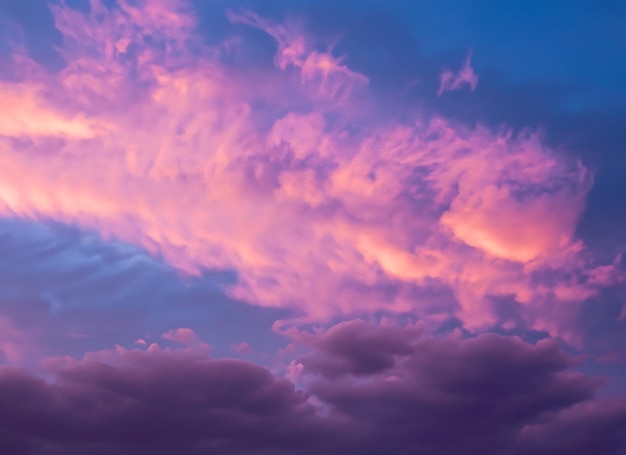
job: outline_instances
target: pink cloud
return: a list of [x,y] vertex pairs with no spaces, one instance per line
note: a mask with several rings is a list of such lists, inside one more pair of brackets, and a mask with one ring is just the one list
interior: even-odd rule
[[[197,42],[193,17],[175,2],[151,3],[145,15],[125,2],[108,10],[97,2],[89,15],[58,5],[52,9],[64,42],[61,50],[67,64],[59,73],[48,73],[41,67],[36,78],[26,74],[16,83],[1,83],[0,94],[22,116],[0,118],[0,212],[3,216],[46,217],[136,244],[162,257],[174,267],[194,275],[206,268],[237,269],[239,281],[227,290],[231,296],[257,305],[292,308],[309,321],[325,321],[335,316],[367,314],[381,310],[407,312],[435,320],[454,314],[472,331],[499,323],[488,303],[489,296],[511,296],[530,310],[532,323],[559,332],[558,321],[541,321],[541,306],[583,300],[620,278],[615,266],[595,263],[574,233],[592,183],[591,173],[574,159],[549,148],[535,132],[512,133],[462,125],[441,117],[403,122],[377,117],[375,106],[367,96],[367,77],[350,69],[342,58],[318,50],[314,39],[293,24],[277,25],[250,13],[230,13],[230,20],[258,27],[277,39],[278,49],[273,70],[238,69],[222,62],[226,46],[204,47]],[[454,302],[446,306],[415,298],[416,288],[452,291]],[[16,150],[12,139],[26,135],[34,139],[32,148]],[[468,59],[459,79],[473,87]],[[354,132],[349,125],[365,117],[371,127]],[[543,273],[557,277],[538,287],[536,277]],[[596,280],[583,279],[599,273]]]
[[444,70],[440,76],[440,86],[437,94],[440,96],[446,91],[452,91],[460,89],[465,85],[469,87],[472,92],[476,89],[478,82],[478,77],[471,65],[471,60],[472,54],[470,51],[462,67],[457,74],[454,73],[448,69]]
[[69,117],[51,107],[47,108],[47,103],[36,86],[25,86],[0,82],[0,104],[5,107],[0,111],[0,135],[14,137],[58,136],[81,139],[89,139],[95,135],[93,124],[80,115]]
[[180,328],[171,330],[162,334],[161,337],[166,340],[175,342],[176,343],[184,345],[191,345],[197,343],[199,340],[195,333],[192,329],[188,328]]
[[0,315],[0,363],[19,363],[27,360],[27,356],[33,352],[34,349],[32,335],[17,327],[8,319]]
[[258,28],[264,31],[274,38],[279,47],[275,58],[275,62],[278,67],[283,70],[291,65],[302,68],[309,53],[311,45],[307,37],[297,30],[297,25],[292,23],[283,25],[274,23],[259,16],[251,11],[236,11],[231,10],[226,13],[231,22],[243,24]]
[[236,353],[241,354],[247,354],[251,352],[251,347],[248,343],[244,342],[240,342],[242,343],[238,343],[231,345],[231,350]]
[[259,28],[273,37],[278,45],[278,51],[275,58],[275,63],[278,68],[284,70],[291,66],[299,69],[302,83],[312,83],[317,87],[316,95],[337,102],[349,96],[352,91],[368,84],[368,78],[362,74],[352,71],[342,63],[343,58],[333,56],[331,52],[320,52],[315,49],[311,39],[302,32],[297,24],[289,23],[284,25],[276,24],[262,18],[250,11],[240,13],[229,11],[228,16],[232,22],[244,24]]

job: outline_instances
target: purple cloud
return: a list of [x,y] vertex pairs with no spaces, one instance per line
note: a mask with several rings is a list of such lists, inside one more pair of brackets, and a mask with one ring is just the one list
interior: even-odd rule
[[275,377],[265,369],[250,363],[236,360],[209,360],[199,351],[166,351],[153,345],[146,351],[117,349],[111,352],[103,352],[79,362],[61,359],[47,362],[54,379],[48,382],[18,368],[0,367],[0,418],[3,433],[0,437],[0,446],[11,435],[21,435],[20,444],[29,450],[46,450],[62,454],[75,450],[96,451],[111,448],[129,453],[165,453],[169,450],[181,450],[187,453],[204,453],[208,450],[216,450],[220,453],[247,453],[253,449],[283,449],[309,443],[316,434],[313,407],[306,402],[306,395],[298,391],[286,380]]
[[361,319],[342,323],[332,327],[322,335],[316,337],[305,334],[300,334],[301,341],[313,346],[316,350],[298,359],[304,368],[304,372],[317,373],[332,379],[347,374],[358,376],[375,374],[393,367],[398,356],[407,356],[414,352],[414,342],[421,334],[422,330],[418,327],[413,327],[409,329],[399,330],[399,327],[391,324],[379,326],[373,328]]
[[[0,367],[0,445],[15,450],[61,454],[81,452],[104,453],[160,454],[172,450],[195,453],[309,454],[311,450],[326,453],[365,454],[388,450],[403,454],[421,453],[514,454],[570,453],[568,447],[594,447],[597,455],[617,454],[623,442],[626,401],[614,400],[610,406],[593,397],[600,381],[570,370],[576,363],[549,339],[531,345],[515,337],[484,335],[469,339],[420,337],[412,327],[389,329],[356,321],[336,326],[317,336],[319,348],[314,350],[318,360],[327,357],[333,368],[323,361],[311,362],[311,356],[304,356],[306,386],[299,391],[291,382],[275,375],[263,367],[245,361],[225,359],[209,359],[201,348],[163,349],[154,344],[145,350],[117,348],[86,355],[81,361],[56,357],[43,362],[47,380],[17,367]],[[386,348],[368,358],[359,345],[373,341]],[[560,433],[586,428],[569,437],[559,438]],[[343,376],[336,375],[343,364]]]

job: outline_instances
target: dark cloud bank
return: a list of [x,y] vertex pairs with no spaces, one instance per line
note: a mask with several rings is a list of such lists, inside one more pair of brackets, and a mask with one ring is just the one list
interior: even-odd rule
[[565,354],[555,342],[547,339],[531,345],[517,338],[490,334],[472,338],[434,338],[421,335],[418,330],[353,321],[340,324],[319,335],[307,335],[300,339],[313,348],[295,361],[299,386],[253,363],[227,359],[208,359],[204,350],[162,350],[153,346],[146,351],[118,349],[89,356],[80,361],[65,359],[50,360],[44,364],[45,375],[39,376],[16,367],[0,366],[0,452],[8,454],[343,454],[464,454],[525,455],[530,454],[605,455],[626,453],[626,402],[614,399],[607,402],[593,396],[601,381],[573,371],[576,362]]

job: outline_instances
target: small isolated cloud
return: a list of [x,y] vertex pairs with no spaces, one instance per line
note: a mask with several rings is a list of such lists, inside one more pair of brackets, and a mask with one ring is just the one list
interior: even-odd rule
[[199,339],[193,330],[189,328],[180,328],[176,329],[173,329],[166,332],[161,335],[163,339],[177,343],[183,345],[192,345],[198,343]]
[[248,343],[244,342],[239,342],[241,343],[236,343],[231,345],[231,350],[236,353],[241,354],[247,354],[251,352],[251,347]]
[[452,91],[460,89],[467,85],[472,92],[476,89],[478,82],[478,76],[471,65],[472,52],[469,52],[462,67],[457,74],[446,68],[440,75],[440,86],[437,94],[440,96],[446,91]]

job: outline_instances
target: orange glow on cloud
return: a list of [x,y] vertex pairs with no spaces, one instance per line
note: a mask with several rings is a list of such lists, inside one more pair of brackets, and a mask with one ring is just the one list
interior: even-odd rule
[[22,86],[18,84],[0,83],[0,104],[3,108],[0,112],[0,136],[19,137],[56,136],[84,139],[93,137],[95,133],[91,125],[80,116],[68,118],[53,109],[46,109],[44,100],[37,92],[37,87]]

